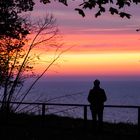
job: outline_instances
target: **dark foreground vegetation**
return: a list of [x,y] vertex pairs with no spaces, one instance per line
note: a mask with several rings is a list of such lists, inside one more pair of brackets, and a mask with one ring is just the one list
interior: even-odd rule
[[137,125],[130,124],[116,123],[109,123],[105,122],[104,125],[104,129],[101,131],[97,130],[93,130],[91,120],[87,121],[86,126],[84,120],[80,119],[75,119],[67,117],[62,117],[53,115],[39,116],[30,115],[22,114],[12,114],[7,117],[4,115],[0,114],[0,139],[5,140],[36,140],[57,139],[73,140],[84,139],[94,139],[98,140],[103,139],[111,139],[115,140],[122,139],[124,140],[131,139],[135,140],[140,138],[138,131]]

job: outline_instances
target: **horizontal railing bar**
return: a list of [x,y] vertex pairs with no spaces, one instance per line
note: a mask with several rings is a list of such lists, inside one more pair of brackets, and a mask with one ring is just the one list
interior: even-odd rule
[[[41,105],[42,107],[42,116],[45,116],[45,106],[47,105],[62,106],[71,106],[84,107],[84,118],[85,122],[84,120],[85,124],[85,128],[86,127],[87,115],[87,107],[91,106],[88,104],[89,105],[85,104],[69,104],[55,103],[46,103],[40,102],[42,103],[38,102],[34,103],[36,102],[32,103],[34,102],[8,102],[9,103],[13,104],[28,105],[26,104],[31,105]],[[126,105],[104,105],[104,107],[115,108],[126,108],[137,109],[138,111],[138,130],[140,133],[140,106]],[[4,102],[0,101],[1,105],[3,103],[8,103],[6,102]]]
[[[63,106],[76,106],[80,107],[87,106],[87,107],[91,105],[87,104],[89,105],[85,104],[72,104],[58,103],[50,103],[36,102],[37,103],[33,102],[21,102],[23,103],[19,102],[10,102],[10,103],[14,104],[18,104],[27,105],[25,104],[34,105],[48,105]],[[104,107],[119,108],[140,108],[140,106],[128,105],[104,105]],[[0,103],[3,103],[1,100]]]
[[104,105],[104,107],[108,107],[117,108],[140,108],[140,106],[128,105]]

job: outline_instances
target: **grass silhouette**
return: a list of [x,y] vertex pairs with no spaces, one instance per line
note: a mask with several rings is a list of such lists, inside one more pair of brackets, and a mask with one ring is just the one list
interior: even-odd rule
[[0,133],[1,133],[0,137],[1,139],[10,140],[35,140],[56,139],[64,139],[68,140],[87,139],[92,139],[94,138],[99,140],[102,139],[111,139],[116,140],[121,139],[125,140],[126,139],[135,139],[133,140],[139,139],[139,135],[137,125],[132,124],[118,123],[111,123],[105,122],[103,131],[93,130],[92,124],[92,120],[88,120],[85,126],[85,123],[83,119],[76,119],[68,117],[65,117],[53,115],[40,116],[23,114],[10,114],[10,115],[6,117],[2,115],[0,115]]

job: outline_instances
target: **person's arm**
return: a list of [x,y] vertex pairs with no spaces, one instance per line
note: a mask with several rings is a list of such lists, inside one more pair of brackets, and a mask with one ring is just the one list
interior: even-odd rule
[[105,91],[103,90],[104,95],[103,100],[104,102],[107,101],[107,97]]
[[91,91],[90,89],[89,94],[87,99],[90,104],[92,102]]

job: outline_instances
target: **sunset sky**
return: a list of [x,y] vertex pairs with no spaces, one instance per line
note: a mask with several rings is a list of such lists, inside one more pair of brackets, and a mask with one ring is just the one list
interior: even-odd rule
[[[73,3],[69,3],[69,7],[64,6],[64,5],[52,2],[52,4],[44,5],[37,3],[34,12],[32,13],[34,17],[43,16],[48,12],[53,14],[57,21],[58,27],[63,38],[62,40],[63,44],[63,48],[67,48],[72,47],[69,51],[65,52],[57,62],[57,64],[53,66],[47,74],[56,77],[64,77],[67,79],[77,79],[75,78],[91,79],[97,77],[109,79],[111,76],[111,79],[119,78],[122,79],[134,79],[138,80],[140,77],[140,32],[136,32],[136,28],[140,28],[140,19],[139,14],[140,12],[139,5],[134,7],[128,8],[127,7],[123,10],[129,11],[132,15],[131,19],[121,18],[117,16],[118,15],[113,16],[108,13],[106,13],[101,16],[97,18],[94,17],[94,11],[86,10],[86,17],[81,17],[74,9],[75,7]],[[42,54],[41,58],[43,61],[38,64],[37,72],[39,72],[45,68],[45,63],[48,59],[48,55],[45,51],[39,50]]]

